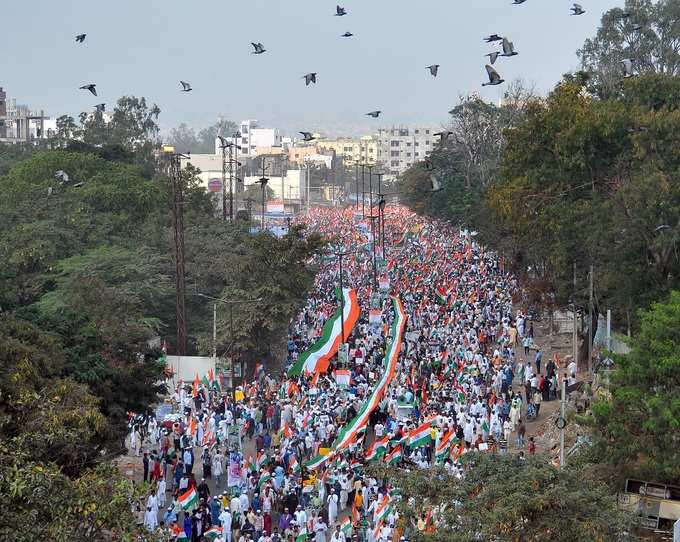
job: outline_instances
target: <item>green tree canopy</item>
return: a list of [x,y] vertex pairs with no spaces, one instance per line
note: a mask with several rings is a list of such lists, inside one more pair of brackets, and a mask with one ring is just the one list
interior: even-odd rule
[[618,465],[624,465],[629,472],[636,472],[657,482],[680,483],[680,363],[680,292],[673,290],[667,300],[653,304],[650,310],[640,313],[640,331],[631,342],[632,350],[629,354],[616,356],[617,367],[611,376],[611,395],[600,401],[594,406],[593,411],[602,449],[602,457]]

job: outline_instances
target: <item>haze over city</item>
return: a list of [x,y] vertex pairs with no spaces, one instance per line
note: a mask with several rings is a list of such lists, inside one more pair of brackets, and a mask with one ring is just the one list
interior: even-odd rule
[[[584,16],[569,17],[570,2],[532,0],[516,6],[508,0],[461,2],[388,0],[344,2],[348,16],[334,17],[336,1],[297,0],[293,2],[258,0],[243,2],[208,0],[198,2],[121,0],[114,5],[77,0],[42,0],[6,4],[0,46],[11,53],[3,58],[2,84],[18,101],[40,107],[53,116],[89,111],[98,100],[112,106],[121,95],[143,96],[160,106],[163,132],[183,122],[198,128],[213,123],[219,114],[228,119],[256,118],[291,132],[305,129],[330,135],[355,134],[391,124],[444,123],[459,94],[477,93],[496,102],[506,87],[483,88],[485,54],[497,48],[483,42],[483,37],[495,32],[512,40],[521,55],[495,66],[507,81],[520,78],[543,94],[554,86],[564,73],[578,69],[577,49],[594,33],[603,11],[614,5],[603,0],[589,1]],[[78,90],[79,86],[96,81],[100,100]],[[305,88],[303,74],[318,71],[318,84]],[[262,42],[268,51],[265,55],[252,55],[250,42]],[[192,82],[192,94],[180,93],[179,79]],[[434,63],[441,65],[437,78],[432,78],[424,67]],[[384,112],[378,121],[365,117],[365,113],[378,108]],[[73,36],[85,32],[88,40],[81,46],[74,43]],[[339,37],[348,30],[355,35],[349,38]]]

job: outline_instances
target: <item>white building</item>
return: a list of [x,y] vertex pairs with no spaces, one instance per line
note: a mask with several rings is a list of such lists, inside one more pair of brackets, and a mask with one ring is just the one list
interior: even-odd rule
[[380,129],[376,135],[378,142],[378,162],[382,163],[386,171],[394,175],[398,175],[402,173],[416,162],[424,160],[434,149],[437,143],[437,138],[433,134],[439,131],[436,127],[408,127],[400,126],[386,129]]
[[[269,149],[282,146],[282,137],[278,129],[274,128],[259,128],[257,120],[245,120],[240,123],[240,127],[239,131],[240,135],[239,139],[230,138],[225,138],[230,142],[238,144],[241,148],[238,155],[249,157],[254,157],[258,155],[257,148],[265,148]],[[221,153],[219,138],[215,143],[215,154]]]

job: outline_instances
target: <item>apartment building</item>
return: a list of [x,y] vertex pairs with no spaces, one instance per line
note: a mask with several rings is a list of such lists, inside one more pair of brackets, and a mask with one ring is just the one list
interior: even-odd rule
[[334,151],[336,156],[343,158],[347,162],[351,161],[355,163],[376,164],[378,153],[378,140],[372,136],[363,136],[358,139],[351,138],[321,139],[316,142],[317,147],[321,150]]
[[377,141],[377,161],[382,164],[385,171],[393,175],[399,175],[415,163],[424,160],[434,149],[437,142],[437,137],[433,135],[440,130],[433,127],[414,127],[397,126],[385,129],[380,129],[375,137]]

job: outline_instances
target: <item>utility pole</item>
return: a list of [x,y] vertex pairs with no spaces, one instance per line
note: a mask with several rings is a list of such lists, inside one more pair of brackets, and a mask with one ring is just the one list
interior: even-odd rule
[[358,173],[359,167],[359,161],[358,159],[355,163],[355,171],[356,193],[356,209],[358,213],[359,205],[359,177]]
[[578,368],[578,344],[577,321],[576,291],[577,284],[576,261],[573,264],[573,325],[572,342],[573,358],[577,368]]
[[368,165],[369,175],[369,204],[371,216],[373,213],[373,202],[372,181],[372,173],[373,165]]
[[560,469],[564,468],[566,463],[565,442],[565,434],[566,420],[565,416],[566,412],[566,387],[567,375],[563,374],[561,385],[561,396],[559,425],[560,433],[560,456],[559,454]]
[[375,292],[377,289],[377,273],[376,250],[375,227],[375,221],[379,217],[376,215],[372,215],[365,217],[371,220],[371,234],[372,240],[371,245],[372,249],[373,271],[373,287]]
[[217,321],[216,323],[217,317],[217,305],[215,302],[213,305],[213,364],[216,365],[217,357]]
[[169,155],[169,166],[168,170],[173,196],[173,205],[172,209],[174,230],[175,260],[176,304],[176,331],[177,335],[176,354],[180,356],[186,355],[187,349],[187,330],[185,296],[185,271],[184,238],[183,205],[184,201],[183,188],[183,182],[181,176],[181,159],[188,157],[175,152],[174,147],[164,147],[164,151]]
[[223,221],[226,221],[227,213],[227,197],[226,193],[227,165],[227,144],[221,141],[222,161],[222,217]]
[[261,227],[261,231],[264,231],[265,227],[265,210],[266,188],[269,179],[265,175],[265,159],[263,156],[262,160],[261,171],[261,177],[258,181],[259,184],[261,184],[262,192],[262,208]]
[[361,166],[362,171],[361,175],[362,181],[362,215],[365,219],[365,168],[366,164],[362,163]]
[[591,263],[589,273],[589,315],[588,338],[588,374],[592,379],[592,356],[593,334],[594,301],[594,280],[593,276],[594,272],[594,267]]

